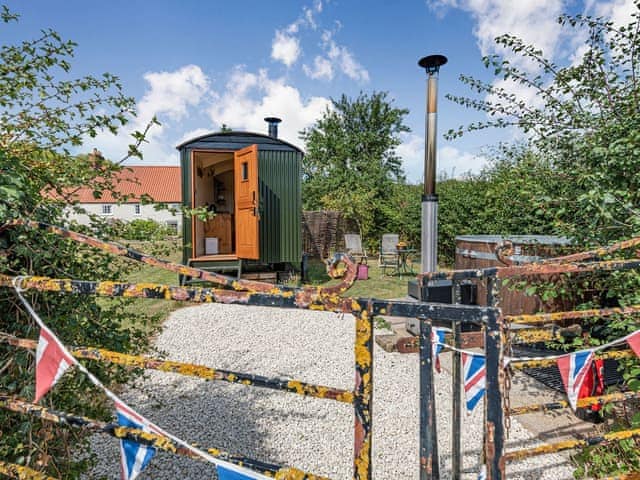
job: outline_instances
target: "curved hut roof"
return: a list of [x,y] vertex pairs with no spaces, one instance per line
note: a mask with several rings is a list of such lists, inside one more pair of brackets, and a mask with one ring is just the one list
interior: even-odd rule
[[251,132],[237,131],[231,131],[227,132],[214,132],[202,135],[186,141],[177,146],[176,149],[181,150],[188,148],[219,149],[223,149],[236,150],[253,144],[257,144],[269,150],[291,150],[303,153],[301,149],[294,145],[286,141],[263,134]]

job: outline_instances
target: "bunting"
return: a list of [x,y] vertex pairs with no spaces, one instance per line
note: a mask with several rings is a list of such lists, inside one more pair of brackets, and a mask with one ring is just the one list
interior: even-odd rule
[[571,353],[557,358],[557,363],[559,371],[563,381],[570,405],[575,412],[577,403],[582,385],[585,379],[591,372],[591,366],[594,354],[593,350],[586,350]]
[[[133,480],[145,469],[156,452],[155,448],[151,446],[138,443],[131,440],[120,439],[121,463],[121,476],[122,480]],[[122,402],[115,402],[118,424],[123,427],[127,427],[162,435],[162,432]]]
[[66,350],[52,332],[43,326],[40,331],[39,340],[36,352],[36,370],[35,374],[36,380],[35,401],[36,403],[50,390],[66,371],[70,366],[75,364],[75,360]]
[[446,330],[441,328],[432,328],[431,333],[432,352],[434,367],[439,374],[441,370],[439,355],[444,345]]
[[464,377],[464,387],[467,409],[472,411],[484,394],[486,377],[485,359],[483,355],[479,355],[462,353],[462,357]]
[[[36,401],[46,394],[49,390],[70,366],[75,366],[88,377],[91,382],[102,390],[114,403],[116,410],[118,424],[123,427],[132,428],[164,436],[179,444],[183,448],[214,464],[223,471],[221,478],[229,480],[244,479],[251,479],[270,480],[267,476],[216,458],[211,455],[163,430],[129,407],[97,378],[72,356],[55,335],[45,324],[29,302],[25,299],[17,285],[14,286],[16,294],[32,317],[40,327],[40,337],[36,353]],[[120,440],[121,459],[121,476],[123,480],[133,480],[145,469],[157,451],[155,447],[130,440],[124,440]]]
[[477,480],[486,480],[487,474],[486,464],[482,464],[482,465],[478,473],[478,475]]
[[263,475],[253,471],[231,464],[217,464],[216,468],[219,480],[245,480],[266,479],[270,478]]
[[630,347],[635,353],[639,358],[640,356],[640,330],[639,330],[626,337],[626,340]]

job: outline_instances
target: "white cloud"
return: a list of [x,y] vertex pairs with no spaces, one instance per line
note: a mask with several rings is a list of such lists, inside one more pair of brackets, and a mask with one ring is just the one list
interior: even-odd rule
[[[324,97],[312,97],[304,100],[298,90],[281,78],[271,78],[266,70],[261,70],[256,74],[245,71],[244,67],[240,66],[235,68],[227,85],[224,92],[215,100],[209,109],[209,114],[213,123],[219,126],[223,123],[234,129],[239,129],[257,132],[266,132],[266,124],[263,119],[268,116],[276,116],[282,118],[283,122],[279,126],[279,137],[294,144],[298,143],[298,132],[314,123],[330,104],[330,100]],[[238,84],[249,87],[240,89],[236,88]]]
[[396,152],[402,160],[403,168],[407,178],[412,183],[418,183],[423,181],[424,171],[424,138],[414,134],[403,134],[402,138],[403,142],[397,147]]
[[155,115],[162,124],[152,126],[141,148],[146,164],[176,164],[177,158],[174,147],[176,143],[167,136],[174,123],[186,117],[191,109],[199,105],[209,93],[209,79],[197,65],[188,65],[172,72],[148,72],[143,76],[149,87],[136,107],[137,115],[117,136],[103,130],[96,138],[86,140],[87,146],[97,148],[110,160],[120,160],[127,151],[127,145],[133,143],[130,133],[136,130],[142,131]]
[[[322,30],[320,37],[320,46],[324,54],[315,56],[313,64],[302,64],[302,70],[307,76],[313,79],[332,80],[337,72],[342,72],[353,80],[365,83],[369,81],[369,73],[356,59],[354,54],[345,46],[337,44],[333,37],[335,32],[341,28],[341,23],[336,21],[336,31]],[[302,48],[299,36],[303,29],[314,31],[318,30],[317,16],[323,12],[323,0],[315,0],[312,6],[302,6],[302,13],[295,21],[283,28],[276,30],[272,44],[271,58],[282,63],[288,67],[292,67],[302,55]]]
[[280,61],[288,67],[294,65],[302,53],[299,37],[295,36],[299,33],[301,28],[317,29],[316,15],[322,12],[323,8],[323,4],[322,0],[315,0],[312,7],[303,6],[301,15],[293,22],[284,28],[276,30],[272,45],[271,58],[277,61]]
[[452,146],[447,145],[438,149],[437,160],[437,167],[438,173],[443,173],[448,177],[461,177],[468,173],[479,173],[482,168],[486,165],[486,159],[467,152],[462,151]]
[[272,45],[271,57],[275,60],[283,62],[287,67],[291,67],[298,59],[301,53],[301,49],[299,41],[296,37],[285,32],[277,30]]
[[[474,31],[482,56],[494,53],[506,54],[509,59],[517,61],[517,57],[512,56],[503,50],[497,48],[494,42],[495,38],[506,33],[514,35],[520,38],[527,44],[532,44],[543,51],[547,57],[553,57],[561,31],[560,25],[556,21],[558,16],[562,13],[565,2],[560,0],[429,0],[428,4],[439,12],[447,7],[461,9],[471,14],[477,24]],[[522,62],[520,66],[527,68],[526,62]]]
[[311,78],[316,79],[320,78],[332,80],[334,70],[339,70],[353,80],[365,83],[369,81],[369,73],[355,58],[353,54],[347,47],[337,44],[334,39],[334,32],[325,29],[321,36],[321,46],[326,56],[316,56],[313,68],[306,65],[303,66],[304,73]]
[[[486,159],[458,149],[449,145],[446,145],[437,149],[436,166],[438,176],[445,175],[448,177],[460,177],[469,172],[475,173],[479,173],[482,167],[486,165]],[[403,137],[403,142],[397,149],[397,153],[401,157],[405,173],[409,182],[414,183],[419,183],[423,181],[424,175],[424,137],[413,134],[405,134]]]
[[212,133],[212,128],[196,128],[198,129],[191,130],[182,134],[174,144],[179,145],[189,140]]
[[317,79],[332,80],[334,76],[334,70],[331,61],[321,56],[316,56],[314,60],[314,64],[312,68],[307,65],[303,65],[303,70],[307,76],[313,79]]
[[[633,20],[631,14],[638,11],[636,6],[634,0],[610,0],[612,1],[596,2],[595,4],[591,3],[593,5],[594,15],[609,18],[616,25],[621,26],[625,26]],[[589,11],[589,4],[586,10]]]

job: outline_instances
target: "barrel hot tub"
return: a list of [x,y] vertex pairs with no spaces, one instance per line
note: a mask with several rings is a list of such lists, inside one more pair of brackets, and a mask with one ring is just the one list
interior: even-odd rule
[[[505,266],[497,257],[495,252],[497,245],[506,240],[513,243],[513,252],[510,258],[514,264],[530,263],[548,258],[566,254],[569,248],[570,241],[563,237],[543,235],[465,235],[456,237],[455,269],[478,269],[493,267]],[[565,306],[561,304],[563,299],[558,299],[559,304],[545,305],[538,296],[527,296],[524,291],[515,289],[507,285],[500,289],[500,306],[504,315],[529,314]],[[476,297],[478,305],[487,305],[487,280],[474,280],[477,286],[477,293]]]

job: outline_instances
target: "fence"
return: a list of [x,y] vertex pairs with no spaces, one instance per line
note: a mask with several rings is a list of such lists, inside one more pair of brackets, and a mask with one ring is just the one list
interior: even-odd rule
[[303,251],[311,257],[323,259],[330,257],[331,252],[343,251],[344,245],[343,234],[358,231],[357,224],[344,218],[342,212],[329,210],[323,210],[321,211],[303,211],[302,218],[302,229]]
[[[233,280],[221,275],[163,261],[120,246],[46,224],[18,221],[2,228],[21,226],[40,229],[127,258],[213,283],[223,288],[180,287],[163,285],[32,277],[14,278],[0,274],[0,287],[111,297],[158,298],[196,303],[230,303],[299,309],[313,309],[352,314],[355,318],[356,338],[354,348],[356,385],[352,391],[290,380],[275,379],[195,365],[130,355],[88,347],[70,348],[73,357],[180,373],[210,380],[237,383],[352,404],[354,408],[354,428],[353,479],[371,479],[372,442],[373,342],[373,320],[378,314],[420,319],[420,453],[419,466],[421,479],[440,478],[433,380],[434,346],[443,343],[434,339],[433,328],[448,327],[453,331],[450,347],[453,351],[452,478],[460,478],[461,462],[460,440],[462,400],[461,391],[462,326],[471,323],[481,326],[486,367],[486,384],[483,453],[487,479],[505,479],[505,466],[508,461],[546,453],[639,436],[640,430],[634,429],[593,438],[545,445],[529,449],[505,451],[505,423],[511,415],[568,407],[568,402],[534,405],[511,409],[508,400],[509,368],[538,367],[554,362],[549,359],[526,359],[511,357],[511,343],[529,343],[554,339],[564,332],[560,321],[598,316],[639,314],[640,306],[545,314],[501,317],[497,295],[501,282],[506,279],[597,272],[609,272],[640,268],[640,260],[601,260],[605,256],[620,250],[640,245],[640,239],[635,239],[606,248],[547,260],[542,263],[425,274],[419,276],[424,286],[431,280],[450,279],[453,283],[454,301],[460,298],[462,281],[474,278],[488,281],[488,307],[437,304],[342,297],[355,278],[355,265],[348,257],[337,256],[331,266],[333,272],[340,261],[348,266],[343,281],[335,287],[285,287],[245,280]],[[100,422],[66,413],[52,411],[29,402],[0,394],[0,408],[31,415],[50,421],[89,429],[172,452],[202,459],[189,448],[172,437]],[[318,479],[322,477],[290,467],[280,466],[212,448],[205,451],[213,458],[241,465],[280,479]],[[578,399],[577,406],[626,401],[639,396],[634,391]],[[48,478],[27,468],[0,462],[0,473],[21,478]],[[18,348],[36,348],[36,341],[1,333],[0,341]],[[633,357],[631,350],[607,352],[608,357]],[[511,330],[512,324],[523,324],[526,328]],[[504,251],[498,256],[509,262]]]
[[[571,402],[564,401],[511,408],[509,400],[510,369],[538,368],[557,364],[557,359],[581,352],[535,358],[512,357],[511,344],[528,344],[553,340],[571,332],[572,328],[564,328],[563,321],[618,315],[627,316],[640,313],[640,304],[621,308],[596,309],[528,315],[487,317],[484,335],[484,354],[486,361],[486,394],[485,398],[484,455],[487,479],[501,480],[506,477],[506,463],[528,457],[639,437],[640,429],[630,429],[578,440],[570,440],[505,452],[505,425],[509,425],[509,416],[571,407]],[[602,260],[607,255],[640,245],[640,238],[634,238],[608,247],[545,260],[536,264],[512,265],[509,259],[509,245],[498,246],[497,255],[507,266],[482,269],[432,273],[421,275],[423,287],[430,281],[447,279],[453,282],[454,300],[460,298],[460,283],[470,279],[487,280],[487,304],[497,307],[500,301],[498,294],[502,281],[507,280],[573,274],[613,272],[640,268],[640,259]],[[460,325],[456,323],[453,327],[453,432],[461,432],[461,372]],[[619,392],[611,394],[577,399],[573,408],[639,399],[640,392]],[[452,479],[459,479],[461,468],[460,436],[453,433],[452,438]],[[614,350],[599,354],[597,358],[635,358],[639,353],[635,350]],[[627,336],[600,346],[587,348],[588,353],[625,343],[632,337],[640,337],[640,329]],[[437,464],[437,452],[434,446],[425,453],[431,457],[430,463]],[[637,473],[615,478],[639,478]],[[439,478],[436,473],[430,476],[424,475],[420,478]],[[523,327],[512,331],[511,324]]]
[[[327,288],[313,287],[285,287],[245,280],[236,281],[221,275],[163,261],[116,244],[106,242],[50,225],[17,220],[3,228],[21,226],[40,229],[130,259],[217,284],[226,288],[179,287],[167,285],[32,277],[15,278],[0,274],[0,287],[15,287],[18,291],[31,290],[112,297],[158,298],[196,303],[231,303],[286,308],[323,310],[351,314],[355,317],[356,337],[354,348],[355,364],[355,389],[350,391],[292,380],[273,379],[176,362],[129,355],[88,347],[72,347],[69,352],[75,357],[180,373],[208,379],[281,390],[302,395],[324,398],[352,404],[354,408],[354,457],[353,479],[371,479],[373,363],[373,318],[381,314],[422,319],[421,370],[421,396],[433,400],[431,325],[449,325],[455,322],[478,322],[497,321],[498,311],[492,308],[340,297],[355,279],[355,264],[344,256],[337,256],[332,265],[333,270],[340,260],[348,266],[344,279],[339,285]],[[177,453],[194,456],[193,451],[169,437],[111,424],[107,424],[61,412],[53,412],[26,401],[0,394],[0,407],[10,411],[25,413],[53,422],[78,426]],[[322,477],[290,467],[284,467],[211,448],[205,451],[214,458],[244,466],[280,479],[318,479]],[[436,449],[434,402],[425,401],[421,414],[421,438],[426,446],[421,449],[420,469],[424,472],[437,475],[439,465],[429,462],[434,457],[427,452]],[[34,349],[35,341],[2,334],[0,340],[16,347]],[[25,470],[21,470],[22,478],[37,478]]]

